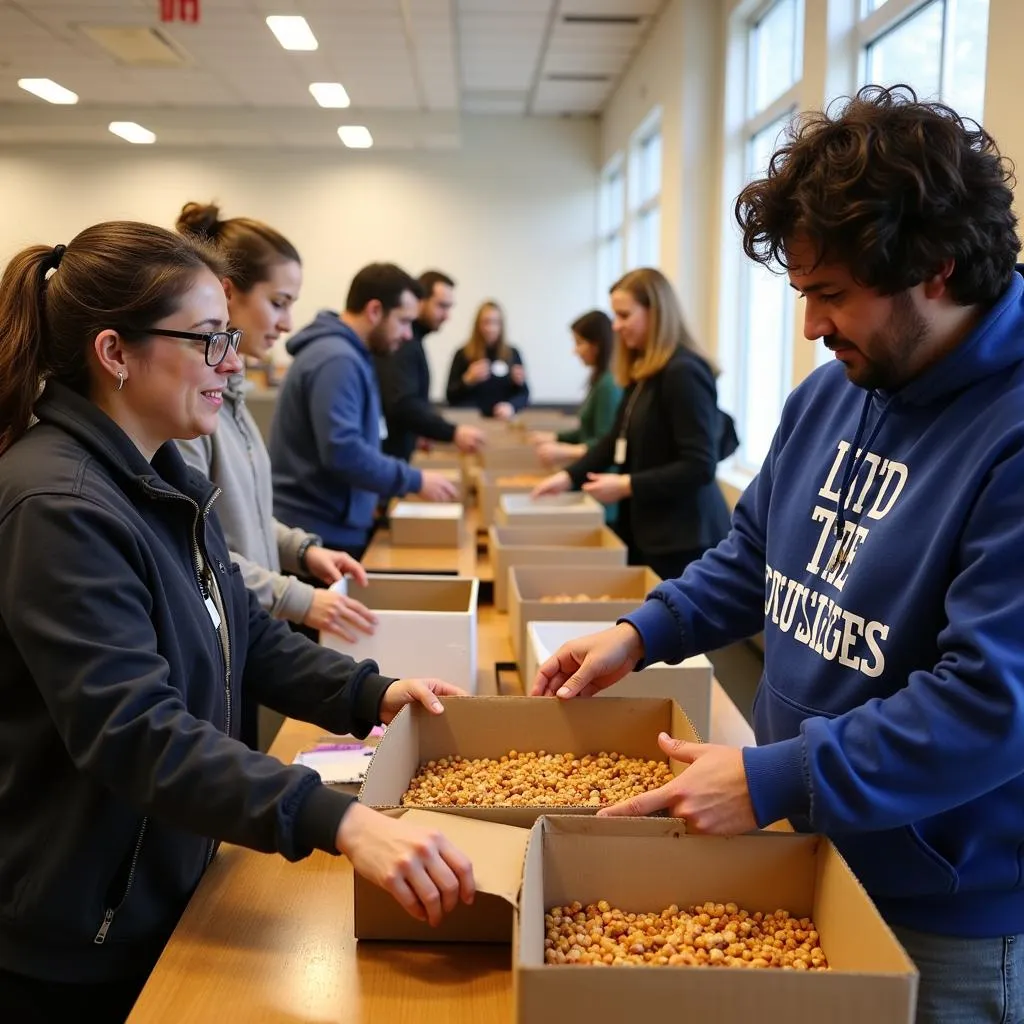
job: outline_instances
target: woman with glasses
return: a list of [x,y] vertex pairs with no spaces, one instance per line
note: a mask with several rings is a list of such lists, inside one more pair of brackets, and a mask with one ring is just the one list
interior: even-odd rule
[[[362,565],[348,554],[326,548],[316,535],[282,524],[274,518],[270,458],[258,428],[246,405],[243,371],[227,378],[217,429],[213,433],[177,442],[185,460],[223,490],[217,508],[233,561],[240,565],[244,581],[271,615],[308,627],[312,632],[329,631],[355,643],[355,631],[373,633],[376,616],[357,599],[298,579],[298,573],[330,585],[349,573],[365,585],[366,577]],[[224,256],[229,271],[223,282],[231,327],[240,332],[239,354],[263,360],[278,337],[292,330],[291,310],[303,283],[300,254],[286,238],[267,224],[247,218],[220,219],[218,207],[188,202],[181,211],[176,226],[179,233],[195,236],[215,246]],[[256,746],[257,707],[248,705],[243,710],[243,739]]]
[[299,860],[316,849],[348,855],[355,870],[389,890],[412,915],[434,923],[473,893],[472,866],[440,836],[372,811],[322,784],[315,772],[250,750],[238,740],[238,707],[244,690],[274,709],[336,733],[364,734],[412,701],[442,712],[438,695],[461,692],[436,680],[396,680],[312,642],[268,615],[245,585],[214,514],[218,489],[185,465],[172,439],[214,432],[228,379],[241,370],[237,332],[229,331],[220,257],[202,244],[150,225],[119,221],[89,227],[64,246],[32,246],[13,257],[0,284],[0,763],[0,1017],[23,1024],[77,1020],[122,1021],[221,840]]

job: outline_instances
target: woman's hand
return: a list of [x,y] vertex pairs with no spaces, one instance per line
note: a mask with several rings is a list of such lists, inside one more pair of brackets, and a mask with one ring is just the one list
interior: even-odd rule
[[314,591],[313,600],[302,623],[313,629],[334,633],[350,644],[358,640],[357,631],[371,636],[375,631],[378,620],[374,613],[359,601],[349,597],[336,590],[318,588]]
[[420,679],[400,679],[393,683],[385,692],[380,705],[378,713],[380,720],[383,724],[389,724],[405,705],[418,702],[435,714],[443,714],[444,708],[438,697],[445,696],[469,696],[466,691],[457,686],[435,678],[424,678]]
[[525,384],[526,379],[525,370],[522,364],[514,364],[511,368],[510,375],[514,384],[521,387]]
[[362,587],[367,585],[367,575],[363,566],[349,554],[319,546],[310,546],[305,552],[304,565],[307,572],[312,576],[328,584],[336,583],[346,574],[352,576]]
[[509,402],[500,402],[494,405],[492,412],[495,419],[505,421],[509,421],[515,416],[515,408]]
[[356,802],[345,814],[338,829],[335,841],[337,849],[351,860],[353,869],[369,881],[390,893],[411,916],[435,926],[462,901],[471,905],[475,896],[475,884],[471,862],[439,832],[408,824],[402,820],[389,817]]
[[537,498],[549,495],[555,495],[567,492],[571,488],[572,482],[567,472],[562,470],[547,477],[536,486],[531,493],[531,498]]
[[582,486],[582,490],[601,503],[607,505],[614,504],[631,496],[631,480],[629,475],[622,475],[614,473],[588,473],[587,481]]

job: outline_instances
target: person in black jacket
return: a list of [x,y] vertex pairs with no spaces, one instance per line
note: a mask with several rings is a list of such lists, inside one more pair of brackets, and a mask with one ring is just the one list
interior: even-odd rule
[[621,502],[616,528],[627,545],[630,564],[648,565],[665,580],[681,575],[685,567],[727,536],[730,514],[714,477],[720,456],[723,419],[717,403],[714,369],[685,329],[678,299],[666,278],[657,269],[643,268],[628,273],[610,289],[617,343],[616,378],[625,389],[613,429],[570,466],[544,480],[533,492],[537,496],[580,488],[604,504]]
[[491,300],[479,306],[470,340],[454,354],[447,387],[447,399],[451,406],[477,407],[484,416],[508,421],[529,403],[529,391],[524,368],[519,352],[505,340],[504,313],[495,301]]
[[356,871],[390,890],[412,915],[435,922],[474,890],[470,863],[441,837],[385,817],[322,785],[315,771],[251,751],[237,739],[242,690],[283,713],[361,737],[413,700],[442,711],[437,695],[461,692],[437,680],[398,680],[311,642],[268,615],[242,581],[214,512],[218,489],[185,465],[172,439],[214,431],[227,378],[240,370],[239,331],[229,330],[219,259],[201,244],[151,225],[117,221],[85,229],[66,246],[33,246],[15,256],[0,279],[0,810],[0,1018],[21,1024],[123,1019],[221,840],[299,860],[316,849],[348,855]]
[[388,433],[381,446],[385,453],[409,461],[419,439],[454,444],[463,452],[474,453],[482,447],[485,436],[480,429],[468,424],[457,425],[446,420],[430,401],[430,370],[424,346],[425,336],[438,330],[448,319],[454,304],[454,279],[433,269],[420,275],[418,282],[422,292],[418,316],[412,325],[412,337],[390,354],[376,354],[375,361]]

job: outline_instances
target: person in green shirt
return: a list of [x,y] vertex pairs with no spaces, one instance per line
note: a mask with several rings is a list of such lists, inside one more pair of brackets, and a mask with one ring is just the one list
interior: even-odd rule
[[[576,354],[583,364],[591,369],[586,397],[578,413],[580,425],[577,429],[556,434],[552,432],[536,432],[529,436],[541,461],[550,467],[561,467],[583,456],[589,447],[612,430],[622,395],[622,389],[616,382],[609,366],[614,349],[614,338],[611,320],[603,311],[595,309],[580,316],[571,325]],[[610,523],[615,521],[616,506],[612,505],[606,508],[606,520]]]

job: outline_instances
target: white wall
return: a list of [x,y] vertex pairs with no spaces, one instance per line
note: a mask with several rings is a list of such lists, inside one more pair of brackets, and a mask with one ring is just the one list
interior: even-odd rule
[[456,151],[318,152],[291,153],[173,150],[151,147],[8,149],[0,155],[0,261],[26,244],[68,242],[79,229],[103,219],[130,218],[171,225],[184,201],[217,199],[225,214],[262,218],[286,234],[303,254],[306,282],[295,314],[300,325],[322,307],[341,308],[351,276],[366,262],[391,259],[414,274],[433,266],[450,273],[459,284],[455,314],[443,331],[428,341],[435,395],[442,396],[452,352],[466,339],[477,303],[495,296],[506,307],[509,339],[521,349],[536,401],[576,401],[583,390],[585,374],[572,352],[568,323],[594,304],[596,197],[599,167],[597,121],[580,119],[464,117],[461,149]]
[[722,78],[722,24],[717,5],[703,0],[671,0],[604,111],[601,127],[601,166],[620,152],[628,153],[633,135],[654,109],[660,106],[662,131],[661,252],[660,268],[678,289],[688,326],[709,350],[716,349],[713,334],[715,303],[713,248],[716,244],[716,210],[714,200],[717,187],[718,143],[720,137]]

